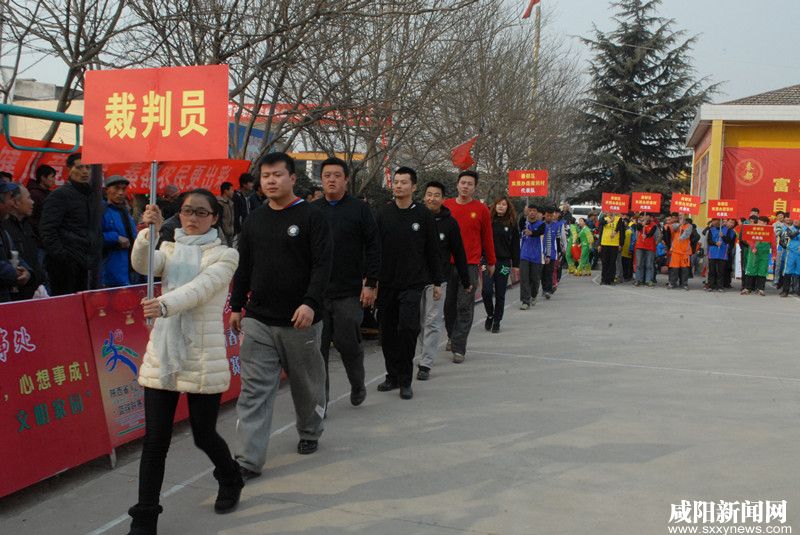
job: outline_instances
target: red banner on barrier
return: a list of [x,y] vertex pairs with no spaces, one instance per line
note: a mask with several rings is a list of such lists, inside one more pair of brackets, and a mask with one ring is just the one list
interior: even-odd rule
[[729,147],[724,150],[721,197],[739,200],[738,217],[746,217],[752,207],[759,208],[762,215],[771,215],[779,211],[787,212],[791,201],[800,198],[800,149],[758,148],[735,148]]
[[603,193],[602,196],[601,208],[604,213],[624,213],[628,212],[629,206],[630,196],[625,194],[609,193]]
[[724,218],[722,219],[736,218],[738,213],[737,208],[737,200],[708,200],[708,218],[715,219]]
[[109,70],[91,70],[86,73],[84,85],[84,144],[83,157],[85,163],[108,163],[152,161],[183,161],[197,158],[224,159],[228,153],[228,65]]
[[657,213],[661,212],[662,193],[640,192],[633,192],[631,198],[631,210],[635,212],[640,212]]
[[528,196],[537,197],[548,196],[549,171],[545,170],[513,170],[509,171],[508,194],[511,197],[521,197]]
[[701,201],[699,196],[695,196],[681,193],[673,193],[672,196],[670,208],[670,212],[674,212],[695,215],[699,214]]
[[[146,326],[140,303],[146,292],[144,285],[83,293],[86,318],[88,319],[93,353],[97,368],[110,442],[115,447],[140,437],[144,434],[143,388],[137,382],[138,374],[149,338],[149,332]],[[227,327],[230,310],[227,305],[223,319],[226,330],[226,345],[232,373],[231,388],[221,396],[223,402],[236,398],[240,390],[239,338]],[[175,418],[176,422],[188,418],[188,411],[185,396],[181,396]]]
[[105,428],[102,403],[80,295],[0,305],[0,432],[0,496],[6,495],[70,468],[109,453],[111,448]]

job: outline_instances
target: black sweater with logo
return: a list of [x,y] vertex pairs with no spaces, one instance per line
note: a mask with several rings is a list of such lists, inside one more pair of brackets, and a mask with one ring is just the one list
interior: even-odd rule
[[520,240],[521,234],[515,222],[508,224],[498,220],[492,220],[495,251],[497,260],[510,260],[513,267],[519,267],[520,263]]
[[438,233],[435,220],[431,212],[421,205],[413,204],[408,209],[401,209],[393,202],[379,209],[376,220],[381,244],[381,266],[379,278],[379,286],[397,290],[402,290],[414,288],[420,289],[431,283],[439,285],[445,280],[441,270],[438,247]]
[[[440,211],[433,216],[437,224],[439,251],[442,273],[445,280],[449,280],[451,273],[452,267],[455,266],[463,288],[468,288],[470,284],[467,262],[459,225],[447,207],[441,206]],[[451,256],[453,262],[451,265]]]
[[239,245],[240,262],[234,277],[230,304],[233,312],[240,312],[244,306],[248,316],[268,325],[289,326],[295,311],[303,303],[314,309],[316,322],[322,318],[320,310],[330,277],[333,259],[333,244],[328,224],[323,214],[303,200],[282,210],[274,210],[266,203],[250,214],[244,223]]

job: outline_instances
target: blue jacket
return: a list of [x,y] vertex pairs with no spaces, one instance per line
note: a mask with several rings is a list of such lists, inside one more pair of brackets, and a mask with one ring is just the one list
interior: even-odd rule
[[[137,275],[132,274],[130,266],[130,252],[136,236],[136,224],[126,208],[121,208],[109,203],[104,203],[104,211],[102,223],[103,243],[103,266],[102,282],[104,287],[112,287],[125,286],[139,282]],[[130,247],[126,249],[120,247],[118,240],[120,236],[130,239]],[[128,220],[130,232],[126,228],[124,217]]]
[[[731,229],[725,226],[722,230],[716,227],[710,227],[708,233],[708,256],[710,260],[728,260],[728,254],[729,248],[735,241],[735,232]],[[723,242],[719,247],[715,244],[719,241]]]
[[542,221],[538,221],[533,223],[527,221],[524,228],[533,232],[533,236],[528,236],[523,233],[521,240],[520,259],[533,263],[541,264],[545,264],[545,255],[541,254],[546,251],[547,233],[547,225]]
[[800,254],[800,227],[794,225],[787,227],[786,234],[789,240],[787,247],[789,254],[795,255]]

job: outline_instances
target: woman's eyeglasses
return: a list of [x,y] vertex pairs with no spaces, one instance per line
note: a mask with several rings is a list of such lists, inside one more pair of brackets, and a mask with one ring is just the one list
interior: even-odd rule
[[185,206],[180,208],[180,214],[186,217],[190,216],[195,215],[200,218],[205,218],[212,214],[212,212],[204,208],[194,208],[189,206]]

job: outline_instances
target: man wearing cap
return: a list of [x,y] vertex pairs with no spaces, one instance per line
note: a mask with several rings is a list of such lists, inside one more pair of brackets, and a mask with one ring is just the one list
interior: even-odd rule
[[139,281],[131,279],[137,275],[131,270],[130,259],[131,245],[135,239],[136,233],[136,225],[130,213],[127,201],[127,189],[130,181],[119,175],[112,175],[106,179],[104,187],[106,198],[102,223],[103,245],[102,283],[104,287],[113,287],[126,286]]

